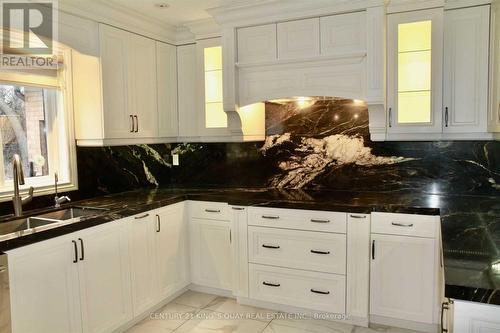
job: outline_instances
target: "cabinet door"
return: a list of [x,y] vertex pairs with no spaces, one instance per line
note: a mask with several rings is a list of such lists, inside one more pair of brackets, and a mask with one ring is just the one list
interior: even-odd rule
[[485,304],[462,301],[455,301],[453,307],[454,318],[453,323],[453,332],[460,333],[489,333],[500,332],[500,307],[496,305]]
[[130,228],[129,237],[131,272],[132,295],[134,315],[137,316],[156,304],[158,297],[158,287],[155,243],[155,220],[153,214],[146,213],[138,215],[131,219],[129,225]]
[[129,64],[128,65],[129,71],[128,92],[130,99],[131,114],[135,116],[136,125],[136,130],[135,137],[156,137],[158,132],[157,88],[156,77],[156,46],[154,40],[130,33],[129,34],[128,57]]
[[231,228],[229,222],[199,219],[192,219],[190,225],[191,259],[191,268],[193,283],[209,287],[218,288],[228,290],[232,290],[232,271]]
[[277,24],[277,32],[278,54],[278,59],[290,59],[305,58],[319,56],[320,50],[319,41],[320,37],[319,18],[311,18],[313,19],[297,20]]
[[388,37],[387,41],[388,47],[387,79],[388,99],[388,133],[442,133],[442,82],[443,32],[442,28],[443,14],[443,9],[426,10],[393,14],[388,15]]
[[156,264],[158,272],[159,288],[160,297],[163,299],[169,296],[183,288],[189,284],[189,261],[187,231],[188,233],[187,222],[184,218],[184,202],[159,209],[156,214],[155,235],[154,243],[156,250]]
[[436,307],[435,264],[436,266],[435,240],[423,238],[387,235],[372,234],[372,254],[370,284],[371,315],[380,316],[423,323],[433,324],[434,314]]
[[177,102],[177,60],[176,47],[165,43],[156,42],[157,86],[158,110],[158,127],[160,137],[175,137],[179,134],[178,127]]
[[178,107],[179,129],[179,137],[187,137],[196,136],[198,133],[197,108],[199,108],[197,86],[197,79],[196,44],[191,44],[177,47],[178,85]]
[[83,333],[111,332],[133,317],[132,305],[127,228],[127,221],[120,220],[84,231],[78,234],[79,242],[81,246],[80,251],[82,258],[79,263],[79,276],[81,300],[83,328]]
[[74,262],[76,257],[73,239],[68,235],[18,249],[8,253],[10,274],[10,282],[12,321],[12,333],[65,332],[71,333],[81,332],[80,302],[78,280],[78,263]]
[[101,72],[103,95],[104,138],[129,138],[134,136],[133,132],[132,115],[129,108],[127,60],[128,58],[128,38],[129,33],[106,25],[99,24],[100,41],[101,63]]
[[444,89],[443,93],[444,117],[444,132],[459,133],[487,132],[488,94],[489,44],[489,29],[490,5],[451,10],[445,11],[444,52]]
[[222,136],[230,134],[227,129],[228,123],[227,115],[223,107],[223,88],[222,47],[220,38],[212,38],[198,41],[196,47],[198,87],[198,99],[199,105],[197,109],[199,111],[197,116],[199,129],[199,135],[207,137],[214,136]]

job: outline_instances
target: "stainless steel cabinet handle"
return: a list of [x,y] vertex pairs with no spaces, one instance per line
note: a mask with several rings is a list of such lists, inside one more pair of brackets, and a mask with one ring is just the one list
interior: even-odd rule
[[310,250],[311,253],[316,254],[326,255],[330,254],[330,251],[326,251],[314,250]]
[[359,219],[365,219],[368,217],[365,215],[354,215],[350,214],[351,219],[352,218]]
[[313,289],[310,289],[311,292],[314,293],[325,295],[329,295],[331,293],[328,291],[321,291]]
[[7,271],[7,267],[3,266],[0,266],[0,273],[3,273]]
[[134,115],[135,120],[136,124],[135,132],[137,133],[139,131],[139,127],[138,116],[136,115]]
[[392,127],[392,108],[389,108],[388,115],[388,123],[389,127]]
[[149,216],[149,213],[147,213],[139,216],[135,216],[134,219],[136,219],[136,220],[145,218]]
[[310,222],[317,223],[329,223],[332,221],[328,220],[316,219],[311,219]]
[[266,215],[262,215],[262,218],[267,219],[279,219],[279,216]]
[[230,244],[232,244],[232,231],[230,228],[229,232]]
[[445,127],[448,127],[449,119],[449,111],[448,107],[445,107]]
[[280,287],[280,284],[279,283],[275,283],[263,282],[263,286],[264,285],[272,287]]
[[240,207],[232,207],[233,210],[236,210],[241,211],[245,209],[246,208]]
[[84,243],[82,239],[80,238],[77,239],[80,241],[81,249],[81,254],[80,261],[83,261],[84,259]]
[[214,213],[219,213],[222,212],[218,209],[205,209],[205,212]]
[[274,249],[279,249],[280,247],[281,246],[269,245],[263,244],[262,246],[263,248]]
[[393,226],[406,227],[412,227],[415,225],[412,223],[408,224],[393,222],[391,223]]
[[74,240],[72,240],[72,241],[74,248],[74,258],[73,263],[77,263],[78,261],[78,253],[77,242]]
[[135,124],[134,120],[133,115],[129,115],[130,119],[131,127],[130,131],[132,134],[135,130]]
[[161,220],[159,215],[156,215],[157,223],[157,227],[156,231],[158,234],[161,230]]

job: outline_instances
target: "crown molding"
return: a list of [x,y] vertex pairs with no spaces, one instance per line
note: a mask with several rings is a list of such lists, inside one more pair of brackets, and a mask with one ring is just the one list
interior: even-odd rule
[[60,0],[58,4],[60,12],[61,11],[87,19],[107,24],[145,36],[153,39],[172,44],[177,44],[177,36],[178,28],[175,26],[136,12],[132,10],[121,7],[114,3],[108,1],[98,0],[87,0],[83,1],[75,0]]
[[220,25],[238,27],[268,23],[308,17],[322,16],[346,12],[366,10],[367,8],[381,6],[385,5],[385,0],[317,0],[313,1],[295,0],[257,0],[252,2],[237,2],[239,3],[208,9],[207,11]]
[[187,28],[193,35],[196,40],[202,39],[219,37],[222,35],[221,26],[216,22],[214,18],[208,18],[206,19],[191,21],[182,25]]

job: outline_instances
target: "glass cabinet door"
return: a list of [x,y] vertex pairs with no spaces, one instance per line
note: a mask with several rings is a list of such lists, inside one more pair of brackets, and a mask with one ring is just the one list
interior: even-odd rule
[[223,78],[222,49],[220,37],[202,40],[197,42],[198,74],[202,77],[198,80],[200,85],[198,89],[202,92],[200,95],[202,115],[200,115],[200,133],[202,136],[221,135],[227,135],[228,122],[227,115],[223,108]]
[[442,80],[442,33],[443,9],[434,9],[412,12],[389,14],[388,19],[388,103],[388,133],[436,133],[441,132]]

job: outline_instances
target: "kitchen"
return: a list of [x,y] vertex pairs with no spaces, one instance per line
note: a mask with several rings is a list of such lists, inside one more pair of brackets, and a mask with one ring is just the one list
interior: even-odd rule
[[[0,168],[0,332],[321,332],[500,332],[500,106],[500,3],[493,0],[313,0],[185,0],[149,1],[118,0],[4,1],[2,57],[41,55],[56,62],[37,66],[4,65],[0,69],[0,121],[2,148]],[[30,21],[26,31],[11,25],[21,11],[40,13],[44,23]]]

